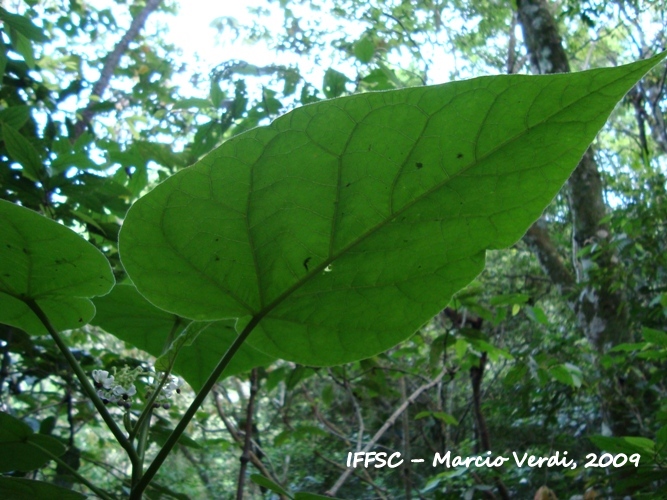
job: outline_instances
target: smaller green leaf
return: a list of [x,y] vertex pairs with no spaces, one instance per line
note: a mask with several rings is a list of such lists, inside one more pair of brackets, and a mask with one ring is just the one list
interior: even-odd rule
[[8,60],[7,56],[7,52],[8,48],[0,36],[0,78],[3,78],[5,73]]
[[523,304],[527,302],[530,298],[530,296],[526,294],[521,294],[516,293],[510,294],[497,295],[493,297],[489,300],[490,305],[499,306],[508,305]]
[[330,68],[325,72],[323,84],[323,92],[327,98],[333,98],[341,95],[346,92],[345,84],[350,81],[345,75],[331,68]]
[[642,328],[642,333],[644,337],[647,341],[652,343],[663,347],[667,347],[667,333],[661,331],[646,327]]
[[20,33],[13,31],[10,33],[10,37],[13,47],[18,53],[22,55],[27,66],[31,69],[35,69],[35,61],[34,48],[31,41],[26,37]]
[[53,455],[60,456],[67,450],[58,440],[49,436],[34,433],[30,426],[18,419],[4,412],[0,412],[0,472],[18,471],[27,472],[40,468],[50,461]]
[[[190,319],[185,319],[157,308],[149,302],[130,284],[119,284],[110,294],[94,299],[98,311],[92,323],[124,341],[157,357],[162,356],[165,347],[171,345],[174,340],[174,336],[190,323]],[[174,362],[174,372],[182,376],[195,390],[199,390],[237,335],[234,326],[235,320],[223,320],[211,323],[203,322],[199,324],[209,326],[195,335],[185,335],[181,341],[191,341],[185,343]],[[274,359],[245,344],[239,350],[223,373],[224,377],[247,371],[257,366],[265,366],[271,363]]]
[[656,447],[660,453],[664,454],[667,449],[667,425],[665,425],[659,429],[656,434]]
[[109,262],[99,250],[69,229],[28,209],[0,199],[0,322],[20,328],[31,334],[47,334],[46,328],[28,306],[29,301],[35,301],[44,312],[57,330],[77,328],[83,326],[94,316],[95,308],[88,298],[93,296],[106,294],[113,287],[114,279]]
[[527,373],[528,369],[526,365],[522,363],[520,363],[513,366],[508,372],[504,379],[504,383],[508,385],[513,385],[518,382],[524,379]]
[[17,106],[12,106],[0,111],[0,122],[7,124],[17,130],[21,128],[26,123],[30,116],[30,106],[24,105],[19,105]]
[[325,496],[320,495],[311,493],[303,492],[299,492],[294,495],[294,500],[340,500],[335,497]]
[[24,176],[33,181],[37,181],[43,176],[43,167],[42,160],[38,152],[30,142],[21,133],[6,122],[4,122],[2,126],[3,137],[8,151],[13,160],[19,163],[23,168],[22,172]]
[[53,172],[56,174],[63,172],[70,168],[76,168],[80,170],[87,169],[94,169],[98,167],[86,153],[82,152],[72,153],[59,155],[51,162],[50,166]]
[[641,359],[652,360],[661,360],[665,359],[666,355],[667,354],[663,351],[644,351],[637,354],[637,357]]
[[367,63],[371,61],[375,52],[375,45],[372,40],[368,35],[365,35],[355,43],[353,51],[355,56],[359,61],[363,63]]
[[640,343],[626,343],[618,344],[608,351],[610,352],[628,352],[639,351],[643,349],[648,345],[645,341]]
[[320,394],[320,400],[322,401],[323,405],[327,407],[330,406],[334,398],[334,390],[332,384],[326,384],[323,388]]
[[[150,428],[150,438],[160,446],[164,446],[167,440],[174,430],[159,424]],[[199,443],[184,433],[178,439],[179,444],[190,448],[201,449],[202,447]]]
[[200,98],[187,98],[179,101],[175,103],[172,109],[174,110],[195,108],[198,109],[206,109],[211,107],[211,103],[209,100]]
[[48,41],[48,37],[44,33],[42,29],[38,27],[28,18],[17,14],[12,14],[0,6],[0,18],[6,25],[32,40],[39,42],[44,42]]
[[21,478],[7,477],[0,477],[0,498],[15,500],[32,500],[47,499],[70,500],[84,500],[86,496],[77,492],[49,483]]
[[566,385],[577,388],[581,387],[582,377],[581,370],[577,367],[568,363],[560,364],[549,368],[549,372],[553,378]]
[[362,79],[362,83],[363,81],[369,89],[380,91],[381,90],[388,90],[395,89],[396,85],[390,81],[385,71],[381,69],[375,69]]
[[270,480],[263,476],[258,474],[254,474],[249,477],[256,485],[262,486],[277,494],[286,496],[291,499],[295,498],[291,494],[279,485]]
[[45,435],[51,435],[55,427],[57,420],[55,416],[49,416],[42,420],[40,423],[39,433]]
[[417,414],[414,418],[416,420],[424,418],[429,417],[429,416],[442,421],[447,424],[455,426],[459,424],[458,420],[453,416],[444,412],[440,412],[424,411]]
[[178,354],[183,347],[192,345],[201,332],[207,328],[213,323],[209,322],[196,322],[196,321],[189,324],[178,336],[171,344],[167,351],[155,360],[155,367],[156,371],[170,371],[173,366]]
[[468,341],[470,345],[474,347],[477,351],[482,352],[486,352],[490,361],[495,362],[502,357],[509,360],[513,360],[514,358],[511,353],[504,349],[495,346],[484,340],[479,339],[475,338],[469,338]]
[[543,310],[539,307],[535,306],[534,307],[526,306],[526,310],[528,317],[541,324],[548,326],[549,322],[548,318]]
[[210,107],[210,103],[214,103],[213,104],[215,108],[220,108],[221,105],[225,97],[225,93],[221,89],[219,84],[219,80],[216,78],[212,78],[210,84],[211,84],[210,95],[209,93],[210,102],[207,102],[208,105],[205,107]]
[[653,441],[649,439],[641,437],[618,437],[596,436],[588,437],[594,445],[601,449],[613,454],[622,453],[630,454],[637,453],[650,455],[652,456],[655,450],[655,445]]
[[323,437],[327,436],[327,433],[318,427],[311,425],[301,425],[287,431],[283,431],[274,438],[274,446],[279,447],[288,441],[303,442],[308,439],[316,436]]
[[264,389],[267,394],[277,387],[279,383],[285,381],[288,376],[288,371],[287,367],[283,366],[272,370],[268,372],[266,380],[264,384]]

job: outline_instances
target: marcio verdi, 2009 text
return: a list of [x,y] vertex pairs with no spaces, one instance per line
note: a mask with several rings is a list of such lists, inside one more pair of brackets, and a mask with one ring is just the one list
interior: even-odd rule
[[[568,451],[561,452],[557,451],[549,456],[537,456],[526,453],[520,454],[513,452],[511,458],[499,455],[494,457],[489,450],[486,454],[465,457],[454,455],[449,451],[443,454],[435,453],[432,462],[433,467],[442,466],[446,468],[473,467],[479,468],[484,467],[492,468],[499,467],[512,460],[517,467],[543,468],[560,467],[572,469],[577,469],[577,462],[567,457]],[[385,452],[362,451],[358,452],[349,452],[347,456],[347,467],[380,468],[384,467],[395,468],[403,464],[404,460],[399,452],[389,453]],[[639,465],[640,455],[635,453],[629,457],[623,454],[612,455],[606,452],[599,457],[592,453],[586,456],[587,461],[584,467],[620,467],[629,462],[637,467]],[[409,461],[415,463],[422,463],[426,460],[419,458],[414,458]]]

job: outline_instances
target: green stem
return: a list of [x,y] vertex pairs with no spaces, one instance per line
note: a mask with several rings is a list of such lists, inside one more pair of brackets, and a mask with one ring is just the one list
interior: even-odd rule
[[148,417],[142,424],[142,426],[138,434],[138,438],[137,449],[140,461],[143,465],[147,445],[150,423],[150,417],[152,414],[152,410],[149,410]]
[[153,461],[142,477],[140,482],[133,488],[129,498],[131,500],[141,500],[143,492],[150,483],[157,472],[177,442],[215,384],[235,354],[245,341],[254,328],[262,319],[263,315],[259,315],[252,318],[232,344],[227,351],[206,381],[201,389]]
[[32,441],[27,441],[30,445],[38,449],[55,461],[62,467],[64,468],[81,483],[88,487],[91,491],[104,500],[114,500],[114,498],[95,486],[63,460],[49,450]]
[[[129,437],[131,441],[135,438],[144,421],[153,409],[153,406],[168,378],[171,373],[176,357],[174,356],[170,362],[168,370],[164,372],[161,381],[156,389],[152,393],[147,402],[137,421],[137,423],[130,432]],[[162,354],[167,352],[173,341],[175,334],[182,322],[183,321],[177,316],[165,343],[162,350]],[[157,380],[157,372],[153,378]],[[186,326],[187,329],[190,326]]]
[[[151,394],[135,425],[129,433],[129,437],[130,441],[133,441],[140,431],[146,419],[152,414],[153,406],[168,378],[171,372],[171,366],[169,371],[163,373],[162,379],[156,388]],[[158,375],[156,373],[152,376],[156,379]]]
[[43,324],[53,339],[74,372],[82,386],[83,391],[90,399],[120,445],[125,449],[132,464],[133,469],[140,468],[139,457],[131,443],[109,413],[106,407],[97,394],[87,375],[83,370],[74,357],[66,344],[58,332],[53,326],[44,312],[36,302],[35,300],[31,299],[25,302]]

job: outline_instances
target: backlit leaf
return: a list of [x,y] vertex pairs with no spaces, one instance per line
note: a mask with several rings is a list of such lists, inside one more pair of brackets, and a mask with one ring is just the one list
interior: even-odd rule
[[0,472],[17,471],[27,472],[41,467],[52,459],[51,455],[59,456],[66,452],[66,448],[58,440],[50,436],[35,433],[26,423],[4,412],[0,412]]
[[[139,294],[132,284],[119,284],[108,295],[94,299],[97,313],[92,323],[121,339],[157,357],[161,356],[171,343],[191,321],[156,308]],[[182,376],[195,390],[199,390],[210,373],[236,337],[233,320],[217,321],[200,333],[193,344],[182,348],[178,354],[174,366],[174,372]],[[260,352],[248,345],[244,345],[237,353],[228,367],[223,373],[223,377],[247,371],[257,366],[264,366],[269,364],[275,359]]]
[[80,327],[89,322],[96,311],[88,297],[106,294],[114,285],[114,278],[108,261],[100,251],[71,230],[30,210],[0,199],[0,323],[12,325],[34,334],[46,334],[46,329],[25,302],[33,300],[43,309],[56,329],[60,330]]
[[486,250],[506,247],[516,242],[560,189],[619,99],[662,56],[625,66],[577,73],[542,76],[513,75],[481,78],[435,86],[354,95],[301,107],[264,126],[234,137],[194,165],[169,178],[130,208],[120,235],[120,253],[123,264],[139,290],[155,305],[185,317],[204,321],[238,318],[240,326],[258,322],[247,343],[271,355],[311,365],[332,365],[372,356],[402,341],[442,309],[453,295],[483,270]]

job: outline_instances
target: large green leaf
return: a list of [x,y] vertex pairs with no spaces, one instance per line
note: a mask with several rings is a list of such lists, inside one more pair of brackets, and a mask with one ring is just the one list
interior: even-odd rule
[[484,269],[485,250],[505,247],[517,241],[559,190],[619,99],[663,56],[625,66],[563,75],[486,77],[436,86],[363,94],[307,105],[280,117],[269,126],[257,128],[233,138],[194,165],[169,178],[130,209],[120,234],[121,259],[139,291],[160,308],[197,320],[239,318],[238,329],[253,319],[260,321],[247,342],[270,355],[310,364],[336,364],[370,356],[401,342],[446,305],[452,295]]
[[94,316],[95,310],[88,297],[106,294],[113,287],[114,279],[109,263],[102,253],[71,230],[26,208],[0,200],[0,323],[12,325],[34,334],[46,334],[45,328],[25,302],[33,300],[42,308],[54,326],[59,330],[75,328],[85,325]]
[[[94,300],[97,313],[92,323],[123,340],[157,357],[161,356],[163,352],[191,321],[155,307],[139,294],[132,284],[119,284],[107,295]],[[186,345],[180,349],[173,368],[174,372],[182,376],[195,390],[199,390],[215,366],[236,337],[233,320],[225,320],[213,323],[200,333],[193,345]],[[257,366],[269,365],[274,359],[260,352],[248,345],[244,345],[236,355],[223,373],[223,377],[246,371]]]
[[66,452],[66,447],[53,437],[40,434],[35,434],[29,426],[20,420],[6,413],[0,412],[0,472],[17,471],[27,472],[41,467],[51,460],[52,456],[59,456]]

